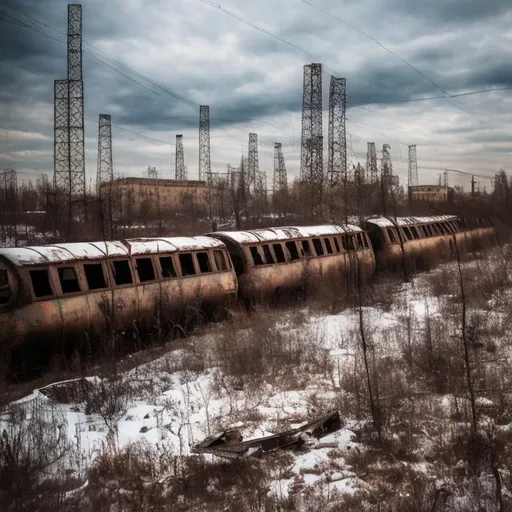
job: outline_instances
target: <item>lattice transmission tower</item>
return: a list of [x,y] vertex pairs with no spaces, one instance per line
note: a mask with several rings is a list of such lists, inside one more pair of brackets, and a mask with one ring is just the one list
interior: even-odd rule
[[183,134],[177,134],[176,137],[175,165],[175,180],[187,180],[187,171],[185,167],[184,159],[183,138]]
[[[71,186],[69,160],[70,156],[69,137],[69,95],[68,80],[54,80],[54,185],[55,189],[71,195],[72,191]],[[68,206],[67,213],[72,203],[70,198],[67,198]]]
[[97,172],[97,176],[96,180],[97,190],[99,192],[102,183],[110,182],[113,181],[113,170],[112,147],[111,120],[111,115],[99,113],[98,132],[98,149]]
[[371,183],[376,183],[378,179],[378,173],[377,158],[376,147],[375,142],[367,142],[367,149],[366,170],[367,176]]
[[248,150],[247,170],[246,177],[246,187],[249,193],[257,188],[257,182],[259,171],[258,139],[258,135],[255,133],[249,133]]
[[409,145],[408,148],[408,186],[418,186],[418,177],[417,158],[416,145]]
[[68,4],[67,50],[67,67],[68,73],[67,80],[56,80],[54,86],[54,184],[56,191],[64,195],[63,200],[67,211],[68,221],[68,234],[70,234],[70,226],[74,217],[84,221],[86,209],[85,195],[86,190],[84,142],[84,106],[82,56],[82,4]]
[[348,177],[347,172],[347,158],[345,116],[346,116],[346,79],[331,76],[330,82],[329,105],[328,144],[328,167],[327,171],[328,177],[328,181],[331,186],[347,181]]
[[282,150],[282,144],[279,142],[274,142],[274,163],[273,186],[273,195],[283,191],[287,191],[287,173],[284,156]]
[[322,67],[320,63],[312,63],[303,67],[303,92],[302,115],[301,150],[301,166],[300,170],[301,180],[316,184],[321,184],[323,179],[323,148],[322,125]]
[[381,173],[382,177],[387,177],[392,175],[392,164],[390,152],[390,144],[383,144],[382,150],[381,167]]
[[210,122],[209,105],[201,105],[200,108],[199,137],[199,161],[198,180],[211,179],[211,165],[210,142]]

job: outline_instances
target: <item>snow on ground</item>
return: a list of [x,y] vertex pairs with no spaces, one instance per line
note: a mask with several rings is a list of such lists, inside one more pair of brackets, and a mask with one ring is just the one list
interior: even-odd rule
[[[328,315],[304,311],[304,323],[298,326],[292,321],[293,312],[282,317],[277,327],[288,336],[298,332],[304,340],[313,339],[331,355],[332,376],[311,376],[302,389],[277,389],[262,382],[257,390],[228,391],[219,384],[220,369],[215,367],[199,371],[179,369],[179,361],[186,358],[188,349],[180,349],[126,372],[123,377],[131,391],[126,407],[119,417],[109,421],[99,413],[86,414],[84,407],[73,404],[57,404],[38,390],[15,404],[28,409],[36,403],[50,414],[58,414],[79,459],[82,470],[90,465],[109,441],[109,435],[114,432],[118,448],[143,440],[157,448],[178,455],[189,455],[194,445],[209,435],[233,427],[239,427],[245,439],[253,439],[286,430],[319,415],[314,404],[319,401],[335,404],[342,376],[354,365],[355,349],[354,338],[358,336],[359,316],[358,310],[348,309],[338,314]],[[344,457],[348,450],[357,448],[352,429],[346,427],[308,446],[304,451],[290,451],[293,461],[286,475],[273,481],[270,492],[285,498],[294,486],[327,486],[329,492],[352,493],[367,486],[347,465]],[[364,307],[364,326],[377,350],[384,350],[388,356],[401,349],[399,340],[404,317],[413,316],[418,325],[426,316],[433,317],[443,314],[441,300],[428,294],[425,276],[418,276],[412,282],[399,285],[389,308]],[[191,343],[197,346],[210,343],[215,338],[218,325],[205,334],[191,338]],[[449,396],[438,400],[440,408],[451,409]],[[0,430],[6,420],[0,417]]]

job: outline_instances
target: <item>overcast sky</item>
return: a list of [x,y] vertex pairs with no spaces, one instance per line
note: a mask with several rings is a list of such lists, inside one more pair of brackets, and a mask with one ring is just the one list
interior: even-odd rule
[[[323,63],[324,113],[324,135],[327,141],[328,86],[331,74],[348,79],[347,143],[349,160],[365,162],[366,141],[374,141],[378,148],[389,142],[395,172],[406,182],[408,144],[417,144],[419,183],[435,183],[440,169],[447,167],[489,175],[502,168],[512,173],[512,4],[510,0],[263,0],[226,0],[219,4],[212,0],[84,0],[83,7],[86,167],[88,182],[96,178],[98,113],[111,113],[113,125],[114,172],[126,176],[140,176],[149,165],[157,167],[162,177],[171,177],[176,133],[184,135],[185,161],[190,179],[197,178],[199,104],[210,104],[212,169],[224,172],[227,163],[237,166],[241,155],[247,152],[248,132],[259,134],[260,168],[270,175],[273,167],[273,142],[282,141],[289,177],[299,173],[303,65],[314,61]],[[0,169],[13,168],[30,177],[53,172],[53,80],[66,77],[67,2],[56,0],[0,0]],[[452,95],[507,87],[511,89],[446,98],[446,92]],[[449,181],[469,187],[469,179],[452,176]],[[481,186],[490,186],[489,180],[479,179]],[[446,99],[411,100],[440,96]]]

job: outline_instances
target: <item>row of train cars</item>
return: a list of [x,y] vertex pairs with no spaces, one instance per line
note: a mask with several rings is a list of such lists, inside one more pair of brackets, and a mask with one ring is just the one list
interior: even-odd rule
[[0,349],[9,357],[24,347],[46,347],[49,340],[67,346],[105,335],[112,327],[138,330],[166,319],[178,323],[197,314],[219,318],[219,313],[240,304],[249,305],[288,295],[293,291],[331,287],[359,279],[366,281],[382,271],[401,272],[407,268],[427,268],[430,263],[451,259],[456,251],[463,252],[495,241],[496,231],[490,222],[482,218],[467,220],[454,216],[443,215],[431,217],[370,217],[360,227],[353,225],[324,225],[301,227],[281,227],[244,231],[221,231],[193,237],[145,238],[89,243],[71,243],[43,246],[0,249]]

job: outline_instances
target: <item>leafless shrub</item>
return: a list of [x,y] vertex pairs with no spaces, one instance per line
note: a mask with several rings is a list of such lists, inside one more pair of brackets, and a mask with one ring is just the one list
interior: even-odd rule
[[173,475],[177,467],[178,459],[170,454],[158,450],[145,443],[127,445],[119,454],[104,449],[87,474],[89,484],[84,493],[84,502],[81,509],[85,511],[108,510],[121,510],[134,512],[156,510],[165,510],[167,501],[165,497],[162,478]]
[[313,332],[305,329],[289,332],[285,332],[277,327],[275,320],[267,319],[262,315],[253,318],[253,326],[240,330],[235,323],[227,324],[216,340],[213,347],[213,358],[225,374],[231,377],[235,387],[260,386],[264,379],[267,383],[279,383],[287,387],[297,386],[299,381],[303,381],[313,374],[330,375],[331,365],[328,352],[316,343]]
[[261,461],[253,458],[236,459],[231,461],[221,461],[207,462],[203,456],[194,456],[186,459],[181,471],[173,478],[168,480],[169,489],[167,495],[168,503],[172,503],[173,511],[203,510],[206,503],[209,510],[244,511],[248,512],[266,510],[265,505],[271,501],[267,496],[269,489],[269,473],[268,468],[272,466],[273,462],[267,458]]
[[63,417],[53,408],[36,400],[29,404],[13,405],[6,409],[0,417],[0,510],[21,512],[35,510],[50,511],[62,508],[68,501],[67,492],[79,483],[72,476],[72,470],[69,465],[72,448],[66,436],[66,424]]
[[98,414],[104,422],[108,430],[108,439],[114,449],[115,449],[117,441],[118,423],[126,412],[126,408],[131,391],[127,382],[118,376],[111,376],[106,378],[97,380],[93,385],[89,387],[85,396],[85,414]]

